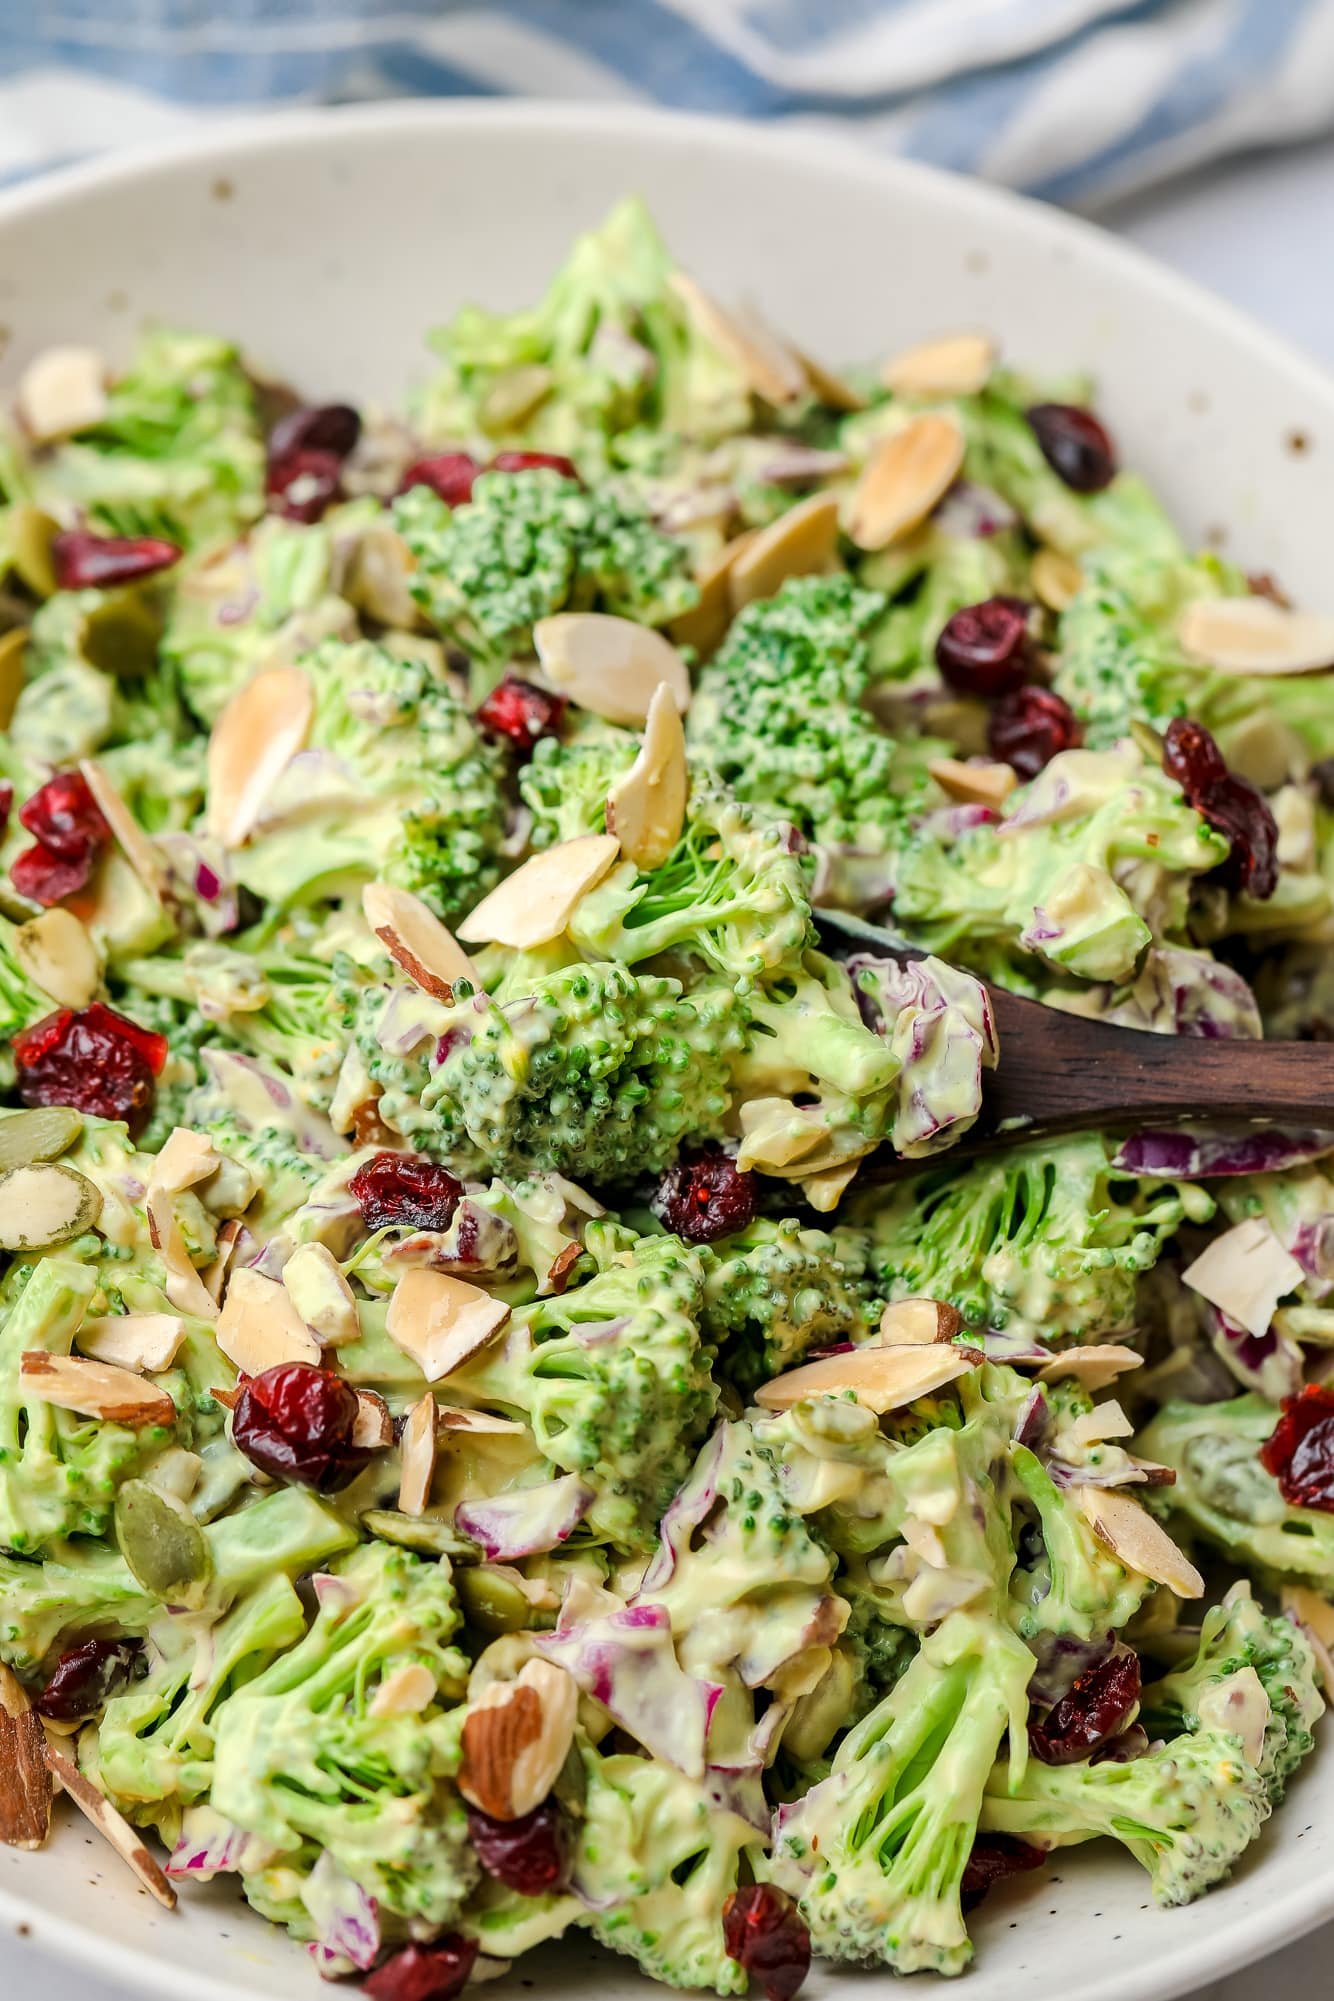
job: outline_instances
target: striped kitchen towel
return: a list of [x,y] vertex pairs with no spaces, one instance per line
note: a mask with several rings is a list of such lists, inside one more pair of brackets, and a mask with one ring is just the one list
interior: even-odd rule
[[35,0],[0,0],[0,177],[14,177],[94,150],[198,128],[201,119],[242,107],[402,95],[525,95],[648,101],[698,110],[842,128],[872,145],[993,178],[1066,202],[1087,204],[1231,149],[1289,141],[1334,125],[1334,0]]

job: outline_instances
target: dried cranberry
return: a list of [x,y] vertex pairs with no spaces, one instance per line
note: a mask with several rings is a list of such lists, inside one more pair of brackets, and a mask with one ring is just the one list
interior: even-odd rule
[[1109,1653],[1074,1681],[1068,1692],[1052,1707],[1041,1724],[1029,1724],[1029,1743],[1034,1756],[1049,1766],[1083,1761],[1129,1726],[1140,1696],[1141,1680],[1138,1657],[1132,1650]]
[[531,470],[548,469],[559,473],[567,479],[578,481],[580,476],[574,463],[568,456],[538,451],[506,450],[495,455],[487,469],[500,472],[515,473]]
[[651,1205],[654,1214],[670,1230],[690,1243],[708,1243],[742,1228],[753,1220],[756,1208],[755,1176],[739,1169],[729,1155],[712,1152],[672,1167],[661,1177]]
[[759,1979],[768,2001],[788,2001],[801,1988],[809,1970],[811,1954],[810,1935],[791,1898],[772,1884],[741,1886],[724,1901],[722,1920],[725,1952],[750,1975]]
[[959,610],[947,622],[936,641],[935,660],[945,682],[960,693],[993,699],[1022,686],[1031,664],[1028,623],[1030,606],[1014,596],[997,596]]
[[1228,777],[1228,768],[1211,733],[1203,726],[1187,718],[1173,718],[1164,734],[1163,772],[1179,786],[1187,803],[1197,807],[1212,788]]
[[392,1955],[364,1982],[365,1991],[376,2001],[453,2001],[466,1985],[479,1952],[478,1941],[450,1932],[428,1945],[410,1944]]
[[471,500],[473,484],[482,468],[470,454],[459,451],[424,456],[410,464],[402,476],[398,491],[405,492],[417,485],[426,485],[452,508],[467,504]]
[[549,693],[512,674],[508,674],[477,708],[476,720],[485,728],[505,738],[527,756],[540,738],[557,734],[562,725],[567,704],[564,697]]
[[34,1706],[39,1714],[53,1721],[78,1722],[98,1714],[108,1699],[126,1683],[142,1656],[139,1641],[93,1639],[85,1641],[62,1654]]
[[980,1834],[976,1837],[961,1880],[960,1899],[964,1912],[973,1909],[996,1884],[1009,1878],[1044,1866],[1048,1859],[1046,1852],[1014,1836],[995,1834]]
[[370,1453],[352,1443],[359,1405],[356,1393],[348,1382],[331,1371],[305,1363],[279,1364],[244,1382],[233,1413],[233,1441],[257,1467],[268,1474],[329,1493],[347,1485],[367,1462]]
[[82,773],[76,770],[56,774],[29,797],[19,812],[20,823],[48,849],[66,860],[81,860],[89,851],[99,849],[110,837],[110,830]]
[[57,904],[85,887],[89,880],[96,860],[96,853],[90,850],[81,860],[68,860],[56,854],[40,842],[19,852],[10,865],[10,877],[17,892],[28,900],[48,907]]
[[344,403],[321,406],[302,406],[282,415],[269,432],[267,451],[270,464],[289,458],[294,454],[309,451],[328,453],[340,459],[346,458],[356,446],[361,432],[361,421],[358,411]]
[[1242,891],[1261,901],[1273,895],[1278,883],[1277,826],[1272,811],[1258,790],[1248,781],[1229,772],[1210,731],[1188,718],[1176,718],[1169,724],[1164,739],[1163,770],[1181,788],[1184,798],[1207,822],[1230,842],[1230,856],[1214,874],[1227,888]]
[[272,510],[289,519],[308,524],[318,521],[330,505],[342,498],[341,459],[336,453],[313,449],[293,452],[280,459],[270,460],[266,488]]
[[3,779],[0,783],[0,838],[6,832],[13,805],[13,786],[11,782]]
[[1106,428],[1091,412],[1079,406],[1045,402],[1031,407],[1026,413],[1044,458],[1065,484],[1081,494],[1100,491],[1110,483],[1117,470],[1116,450]]
[[373,1230],[398,1225],[419,1230],[444,1230],[450,1225],[462,1193],[462,1184],[444,1168],[420,1156],[384,1151],[376,1154],[355,1172],[348,1185],[368,1227]]
[[165,539],[150,537],[102,537],[83,530],[68,530],[55,534],[50,547],[58,589],[109,588],[143,580],[175,564],[181,558],[181,547]]
[[1262,1465],[1277,1479],[1282,1496],[1289,1504],[1334,1513],[1334,1392],[1317,1385],[1307,1385],[1298,1396],[1283,1398],[1279,1423],[1258,1454]]
[[1063,699],[1045,688],[1022,687],[1001,698],[991,710],[988,723],[988,746],[994,758],[1010,764],[1022,780],[1033,779],[1056,754],[1082,744],[1083,734],[1078,718]]
[[81,1011],[62,1009],[43,1019],[13,1039],[17,1096],[25,1106],[66,1105],[97,1117],[124,1122],[135,1137],[147,1122],[155,1097],[155,1078],[161,1073],[169,1050],[166,1038],[137,1024],[102,1003],[95,1002]]
[[550,1799],[519,1818],[507,1821],[494,1818],[474,1807],[468,1807],[468,1827],[473,1846],[484,1869],[503,1884],[522,1895],[535,1896],[563,1890],[568,1884],[571,1856],[571,1843],[567,1819]]

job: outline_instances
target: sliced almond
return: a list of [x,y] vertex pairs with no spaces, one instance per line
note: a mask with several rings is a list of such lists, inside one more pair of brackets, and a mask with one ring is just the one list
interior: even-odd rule
[[642,727],[655,689],[665,681],[682,713],[689,707],[691,689],[688,671],[678,651],[663,634],[631,620],[606,613],[559,613],[536,622],[533,643],[549,684],[585,709],[616,725]]
[[1198,1571],[1158,1522],[1122,1489],[1084,1485],[1072,1489],[1073,1498],[1097,1535],[1125,1567],[1166,1586],[1183,1599],[1201,1598],[1205,1584]]
[[433,1383],[448,1375],[495,1336],[509,1317],[510,1307],[469,1282],[423,1266],[408,1269],[398,1281],[388,1306],[385,1329],[399,1347],[417,1361],[427,1381]]
[[398,1508],[401,1513],[415,1517],[423,1514],[429,1502],[436,1461],[437,1415],[434,1394],[429,1390],[409,1411],[403,1431],[401,1445],[401,1469]]
[[314,690],[308,675],[297,666],[280,666],[258,673],[229,700],[211,732],[207,756],[208,801],[207,830],[227,848],[241,847],[248,838],[271,787],[305,742],[315,710]]
[[747,529],[727,543],[711,557],[697,575],[698,603],[672,621],[668,629],[677,646],[691,646],[702,659],[712,654],[725,636],[733,614],[730,579],[733,566],[760,535],[760,529]]
[[394,1669],[383,1678],[370,1703],[370,1714],[375,1717],[419,1714],[433,1702],[437,1693],[435,1676],[423,1662],[408,1662]]
[[160,894],[165,878],[165,865],[160,851],[140,826],[103,766],[95,758],[80,761],[79,768],[116,841],[139,879],[155,895]]
[[145,1204],[151,1242],[162,1255],[165,1268],[165,1289],[169,1303],[184,1313],[209,1320],[217,1318],[217,1304],[191,1260],[175,1213],[171,1195],[150,1185]]
[[1295,611],[1261,595],[1235,598],[1199,599],[1186,606],[1178,622],[1178,639],[1187,652],[1225,674],[1275,676],[1324,671],[1334,666],[1334,617]]
[[1246,1761],[1258,1767],[1263,1756],[1265,1739],[1272,1713],[1268,1694],[1255,1669],[1248,1665],[1235,1670],[1216,1681],[1208,1683],[1198,1698],[1198,1715],[1202,1726],[1239,1738]]
[[394,1428],[392,1416],[385,1400],[375,1392],[360,1389],[356,1391],[358,1410],[353,1426],[352,1443],[358,1449],[370,1451],[386,1449],[394,1443]]
[[217,1232],[215,1257],[210,1264],[199,1271],[198,1276],[206,1294],[215,1306],[220,1302],[228,1273],[244,1228],[240,1218],[230,1218],[221,1225]]
[[1303,1283],[1304,1269],[1283,1246],[1267,1223],[1253,1216],[1215,1238],[1181,1274],[1183,1283],[1212,1303],[1236,1325],[1258,1338],[1267,1332],[1280,1299]]
[[534,855],[478,904],[458,926],[461,936],[474,943],[492,942],[522,950],[546,943],[560,936],[566,929],[581,898],[607,874],[619,855],[619,843],[614,835],[589,834],[555,845]]
[[30,437],[39,444],[63,439],[100,422],[107,410],[106,365],[101,352],[89,347],[69,345],[49,348],[36,355],[20,376],[16,399],[17,411]]
[[282,1283],[300,1320],[309,1328],[323,1349],[358,1340],[361,1331],[358,1302],[334,1254],[323,1243],[311,1242],[299,1246],[284,1267]]
[[861,1159],[853,1160],[800,1177],[799,1184],[806,1203],[819,1213],[833,1213],[859,1171]]
[[448,929],[419,897],[401,888],[377,881],[367,884],[361,893],[365,920],[393,958],[419,988],[446,1004],[453,1002],[455,981],[466,980],[479,992],[482,982],[471,960]]
[[72,911],[56,906],[17,927],[12,937],[14,955],[33,982],[61,1006],[82,1010],[96,997],[101,985],[102,963],[89,931]]
[[160,1373],[173,1365],[185,1336],[185,1323],[179,1316],[156,1313],[132,1313],[84,1318],[75,1337],[80,1352],[91,1359],[136,1372]]
[[793,350],[751,309],[726,310],[691,277],[678,271],[671,279],[672,287],[684,301],[698,328],[738,366],[752,392],[777,407],[803,399],[811,391],[806,371]]
[[927,760],[927,771],[951,798],[962,803],[982,804],[998,810],[1017,786],[1017,774],[1009,764],[991,761],[963,761],[948,756]]
[[217,1171],[223,1160],[206,1135],[185,1127],[175,1127],[154,1159],[150,1175],[150,1189],[168,1195],[174,1195],[196,1186]]
[[1078,1415],[1067,1428],[1067,1435],[1081,1445],[1095,1444],[1108,1440],[1132,1436],[1135,1428],[1117,1401],[1112,1399]]
[[641,748],[633,764],[611,790],[606,805],[607,832],[615,836],[626,859],[645,872],[664,864],[680,838],[687,803],[688,777],[685,740],[680,714],[669,688],[661,683],[650,702]]
[[848,537],[859,547],[870,552],[883,549],[915,527],[932,511],[958,476],[964,459],[965,441],[962,430],[950,416],[930,411],[880,440],[873,449],[852,497],[847,526]]
[[566,1670],[543,1660],[529,1660],[514,1681],[493,1683],[470,1702],[461,1735],[461,1763],[456,1784],[465,1798],[495,1819],[515,1820],[532,1811],[547,1798],[570,1750],[578,1705],[578,1687]]
[[1131,1348],[1118,1344],[1091,1344],[1064,1350],[1040,1366],[1037,1372],[1039,1381],[1051,1382],[1072,1377],[1091,1393],[1106,1387],[1120,1375],[1143,1365],[1143,1357]]
[[1283,1611],[1301,1627],[1316,1656],[1327,1700],[1334,1701],[1334,1605],[1315,1591],[1303,1586],[1285,1585],[1280,1593]]
[[45,1738],[41,1722],[32,1709],[26,1692],[8,1667],[0,1666],[0,1844],[27,1850],[41,1849],[49,1835],[54,1791],[45,1755]]
[[284,1362],[318,1363],[321,1353],[318,1341],[305,1325],[282,1284],[248,1268],[233,1272],[215,1331],[218,1348],[242,1375],[254,1376]]
[[996,359],[995,345],[987,336],[976,333],[964,333],[922,341],[890,358],[881,368],[881,381],[893,394],[924,397],[973,395],[986,387]]
[[825,572],[836,564],[839,532],[839,499],[834,493],[817,491],[758,532],[730,566],[729,593],[734,613],[749,603],[772,596],[788,578]]
[[177,1412],[170,1395],[129,1370],[99,1361],[38,1350],[22,1352],[19,1381],[25,1393],[42,1401],[93,1418],[134,1428],[173,1424]]
[[94,1183],[64,1162],[46,1162],[12,1168],[0,1175],[0,1249],[11,1251],[42,1251],[72,1240],[94,1226],[101,1212],[102,1195]]
[[1080,565],[1069,555],[1049,547],[1042,547],[1035,554],[1031,566],[1030,579],[1033,592],[1040,602],[1056,613],[1063,613],[1083,590],[1085,579]]
[[48,1740],[45,1754],[49,1769],[74,1804],[128,1865],[142,1886],[165,1908],[174,1909],[177,1901],[175,1891],[144,1845],[140,1835],[84,1776],[67,1756]]
[[0,730],[7,730],[10,726],[24,685],[26,656],[29,633],[26,627],[18,626],[0,636]]
[[882,1311],[879,1324],[880,1339],[886,1346],[923,1345],[952,1341],[962,1326],[961,1316],[951,1304],[926,1297],[912,1297],[888,1304]]
[[807,350],[793,346],[792,352],[806,373],[811,389],[819,403],[828,408],[850,413],[866,407],[866,398],[841,376],[831,370]]
[[497,1436],[516,1436],[525,1433],[527,1426],[515,1420],[504,1419],[489,1412],[437,1405],[437,1436],[447,1439],[452,1435]]
[[976,1357],[969,1351],[947,1344],[900,1346],[867,1345],[800,1366],[760,1387],[754,1400],[764,1408],[782,1410],[808,1398],[852,1391],[858,1402],[880,1414],[904,1406],[947,1385],[975,1367]]

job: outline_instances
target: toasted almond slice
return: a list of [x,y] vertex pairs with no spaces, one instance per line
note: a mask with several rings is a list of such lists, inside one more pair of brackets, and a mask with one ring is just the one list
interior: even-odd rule
[[888,1304],[883,1309],[879,1324],[881,1342],[890,1346],[928,1344],[952,1341],[962,1326],[961,1316],[951,1304],[926,1297],[912,1297]]
[[529,1660],[513,1682],[495,1682],[470,1701],[461,1734],[461,1762],[456,1785],[467,1800],[495,1819],[514,1821],[545,1801],[570,1751],[578,1706],[578,1688],[566,1670],[543,1660]]
[[94,1418],[135,1428],[174,1423],[177,1408],[168,1394],[127,1369],[100,1361],[39,1351],[23,1351],[20,1366],[20,1384],[24,1391],[44,1402]]
[[700,330],[740,368],[752,392],[777,407],[798,400],[809,394],[810,386],[804,367],[792,349],[751,309],[726,310],[689,275],[679,272],[672,275],[672,286],[683,300]]
[[283,1284],[299,1316],[324,1349],[359,1339],[361,1330],[357,1299],[339,1264],[326,1244],[311,1242],[299,1246],[283,1269]]
[[858,1158],[799,1178],[799,1185],[808,1204],[819,1213],[833,1213],[859,1170],[862,1160]]
[[185,1323],[179,1316],[157,1313],[132,1313],[84,1318],[75,1338],[80,1352],[91,1359],[137,1372],[160,1373],[173,1365],[185,1336]]
[[160,894],[166,875],[164,861],[158,848],[140,826],[103,766],[96,759],[83,759],[79,768],[116,841],[139,879],[155,896]]
[[150,1175],[150,1189],[170,1196],[183,1192],[209,1178],[222,1165],[222,1158],[205,1135],[191,1128],[175,1127],[154,1159]]
[[424,1513],[429,1501],[436,1460],[437,1414],[434,1394],[429,1390],[409,1411],[402,1435],[401,1448],[401,1470],[398,1506],[400,1512],[415,1517]]
[[1068,1435],[1081,1445],[1094,1444],[1107,1440],[1133,1436],[1134,1427],[1116,1400],[1111,1399],[1079,1414],[1068,1427]]
[[318,1363],[321,1352],[318,1342],[305,1325],[282,1284],[248,1268],[233,1272],[215,1329],[218,1348],[243,1375],[254,1376],[271,1367],[290,1362]]
[[429,1706],[436,1696],[436,1679],[428,1667],[422,1662],[408,1662],[390,1671],[382,1680],[370,1704],[370,1715],[378,1717],[406,1714],[411,1715],[419,1714]]
[[151,1242],[161,1253],[165,1267],[165,1289],[169,1303],[184,1313],[204,1319],[216,1319],[218,1312],[217,1304],[191,1260],[169,1194],[150,1185],[145,1204]]
[[392,1340],[419,1364],[427,1381],[433,1383],[451,1373],[496,1335],[509,1317],[510,1307],[466,1281],[426,1267],[410,1267],[398,1281],[387,1309],[386,1329]]
[[50,1832],[54,1788],[45,1755],[45,1736],[40,1720],[32,1709],[25,1690],[9,1668],[0,1664],[0,1844],[26,1850],[36,1850],[43,1846]]
[[208,805],[207,822],[210,833],[229,849],[243,845],[273,784],[305,742],[314,713],[314,690],[308,675],[296,665],[265,669],[251,678],[228,703],[212,729],[207,752]]
[[1143,1358],[1134,1349],[1118,1344],[1091,1344],[1065,1350],[1042,1364],[1037,1371],[1039,1381],[1052,1382],[1065,1378],[1073,1378],[1091,1393],[1106,1387],[1122,1373],[1143,1366]]
[[1081,592],[1085,581],[1082,569],[1072,557],[1053,548],[1041,547],[1033,557],[1030,575],[1033,592],[1040,602],[1056,613],[1063,613]]
[[1237,1325],[1257,1338],[1267,1332],[1280,1299],[1302,1283],[1304,1269],[1280,1242],[1267,1222],[1252,1216],[1215,1238],[1181,1274],[1183,1283],[1209,1301]]
[[1260,1766],[1272,1713],[1268,1694],[1254,1667],[1247,1665],[1209,1682],[1199,1694],[1197,1708],[1200,1724],[1204,1727],[1237,1737],[1241,1742],[1243,1757],[1253,1766]]
[[804,370],[816,399],[825,407],[845,412],[854,412],[865,407],[867,399],[841,376],[833,372],[807,350],[793,346],[792,352]]
[[846,532],[857,546],[868,551],[881,550],[918,525],[940,501],[961,470],[965,447],[964,433],[952,418],[939,412],[927,412],[879,441],[871,452],[852,498]]
[[653,870],[665,862],[680,838],[687,803],[688,779],[685,739],[679,711],[669,688],[661,683],[650,702],[641,748],[633,764],[611,790],[606,805],[607,832],[615,836],[625,857],[643,871]]
[[618,857],[619,844],[615,836],[590,834],[572,839],[536,853],[476,906],[459,925],[460,936],[477,943],[494,942],[516,949],[527,949],[556,939],[565,931],[581,898],[605,876]]
[[353,1425],[352,1444],[359,1449],[371,1451],[389,1448],[394,1442],[393,1420],[386,1401],[374,1391],[356,1390],[358,1413]]
[[1166,1586],[1183,1599],[1201,1598],[1205,1583],[1197,1570],[1157,1521],[1122,1489],[1082,1485],[1071,1490],[1076,1503],[1097,1535],[1123,1566]]
[[521,1435],[527,1428],[520,1422],[499,1417],[489,1412],[437,1405],[437,1436],[448,1439],[452,1434],[482,1436]]
[[867,1345],[800,1366],[760,1387],[754,1399],[764,1408],[782,1410],[808,1398],[852,1391],[858,1402],[881,1414],[899,1408],[952,1382],[975,1366],[976,1356],[971,1351],[944,1345]]
[[244,1228],[240,1218],[230,1218],[219,1227],[216,1239],[216,1253],[212,1262],[198,1272],[202,1286],[215,1307],[220,1302],[229,1269]]
[[102,963],[90,933],[75,914],[67,909],[56,905],[17,927],[12,939],[14,954],[33,981],[62,1007],[83,1009],[96,996],[101,985]]
[[448,929],[418,896],[401,888],[378,881],[367,884],[361,893],[365,920],[393,958],[419,988],[448,1005],[454,999],[454,981],[467,980],[480,992],[482,982],[471,960]]
[[101,1211],[102,1195],[94,1183],[64,1162],[35,1162],[29,1165],[11,1168],[0,1174],[0,1248],[9,1251],[42,1251],[70,1241],[97,1223]]
[[1295,611],[1260,595],[1235,598],[1197,599],[1185,607],[1178,622],[1178,636],[1184,650],[1225,674],[1275,676],[1317,672],[1334,667],[1334,617]]
[[67,1756],[48,1740],[45,1753],[49,1769],[74,1804],[128,1865],[144,1888],[165,1908],[174,1909],[177,1901],[175,1891],[144,1845],[140,1835],[84,1776]]
[[39,444],[59,440],[100,422],[107,409],[106,366],[102,353],[90,347],[67,345],[43,350],[28,364],[20,378],[16,399],[17,410],[30,437]]
[[611,723],[641,727],[656,688],[665,681],[682,713],[688,708],[691,692],[689,674],[679,652],[663,634],[632,620],[608,614],[575,612],[556,614],[538,621],[534,628],[534,645],[549,684],[583,708]]
[[759,531],[735,559],[730,567],[729,594],[734,613],[750,603],[773,595],[788,578],[824,572],[834,565],[837,556],[839,529],[839,499],[833,492],[815,492]]
[[29,629],[21,626],[14,628],[0,636],[0,730],[6,730],[10,727],[24,684],[24,673]]
[[987,336],[976,333],[961,333],[920,342],[890,358],[882,367],[881,379],[884,386],[897,395],[929,397],[973,395],[985,388],[996,359],[995,345]]
[[1285,1585],[1281,1592],[1282,1609],[1304,1632],[1317,1660],[1327,1701],[1334,1701],[1334,1605],[1315,1591],[1303,1586]]
[[948,757],[927,760],[927,771],[951,798],[964,803],[976,803],[999,809],[1018,783],[1017,774],[1009,764],[979,760],[970,762]]
[[731,621],[733,609],[730,588],[730,577],[733,566],[763,531],[749,528],[728,542],[707,561],[697,575],[699,598],[697,604],[671,622],[668,630],[677,646],[691,646],[702,659],[711,656],[724,637]]

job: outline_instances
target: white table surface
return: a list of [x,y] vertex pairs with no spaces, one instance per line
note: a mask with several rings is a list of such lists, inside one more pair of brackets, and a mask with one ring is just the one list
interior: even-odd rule
[[[1334,369],[1334,287],[1328,276],[1334,265],[1334,138],[1286,153],[1255,157],[1205,171],[1102,211],[1098,219],[1250,312]],[[1334,1955],[1334,1923],[1262,1964],[1200,1990],[1191,2001],[1265,2001],[1272,1993],[1290,2001],[1326,2001]],[[124,2001],[124,1992],[52,1961],[16,1939],[0,1937],[0,1998],[41,1995],[43,2001]]]

